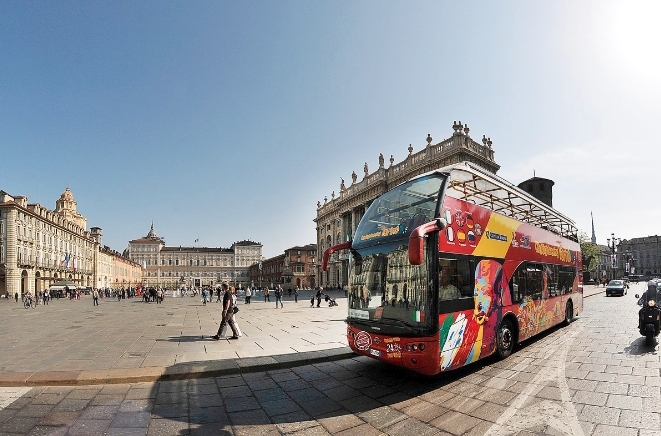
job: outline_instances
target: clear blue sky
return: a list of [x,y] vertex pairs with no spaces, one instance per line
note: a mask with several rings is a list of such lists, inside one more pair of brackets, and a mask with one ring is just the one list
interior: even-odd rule
[[473,137],[491,136],[502,176],[516,184],[535,175],[555,180],[554,206],[590,234],[590,210],[594,213],[598,241],[603,244],[613,231],[621,239],[661,233],[661,205],[657,195],[660,149],[657,127],[661,116],[661,82],[658,78],[661,7],[659,2],[557,1],[446,2],[440,1],[283,1],[112,2],[0,1],[0,189],[51,209],[68,185],[89,225],[103,228],[104,243],[119,251],[148,232],[151,222],[169,246],[192,245],[199,236],[201,246],[226,247],[244,238],[263,243],[265,257],[276,256],[288,247],[315,242],[316,203],[340,188],[340,176],[350,182],[352,170],[361,176],[364,162],[376,169],[380,152],[401,161],[410,142],[416,151],[423,147],[428,133],[437,141],[451,136],[454,119],[469,124]]

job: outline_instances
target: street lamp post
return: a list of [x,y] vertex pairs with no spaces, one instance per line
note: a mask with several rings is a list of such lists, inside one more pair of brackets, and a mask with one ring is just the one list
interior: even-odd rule
[[620,238],[615,238],[614,233],[612,233],[610,239],[607,239],[607,245],[611,250],[611,266],[614,271],[609,279],[614,279],[617,274],[617,265],[616,248],[621,240]]

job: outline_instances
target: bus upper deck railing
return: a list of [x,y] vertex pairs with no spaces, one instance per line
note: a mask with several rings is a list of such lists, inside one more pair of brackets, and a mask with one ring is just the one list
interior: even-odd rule
[[550,231],[577,242],[577,229],[573,221],[556,210],[507,181],[469,162],[463,162],[437,170],[440,172],[449,173],[450,180],[446,191],[446,195],[486,207],[494,211],[521,221]]

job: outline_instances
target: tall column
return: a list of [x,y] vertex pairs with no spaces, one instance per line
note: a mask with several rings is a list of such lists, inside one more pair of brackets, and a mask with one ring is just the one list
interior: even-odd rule
[[35,275],[35,270],[32,268],[26,270],[27,272],[26,281],[27,279],[27,288],[31,295],[36,296]]
[[10,209],[7,211],[6,222],[7,241],[6,250],[6,285],[7,291],[10,297],[13,297],[16,292],[21,296],[20,281],[20,272],[17,266],[17,230],[16,225],[17,217],[17,213],[16,209]]

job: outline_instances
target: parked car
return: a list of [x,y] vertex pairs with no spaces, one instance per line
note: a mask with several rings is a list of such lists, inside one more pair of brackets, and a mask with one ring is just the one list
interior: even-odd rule
[[606,296],[617,295],[622,296],[626,294],[628,286],[624,280],[618,280],[612,280],[607,284],[606,289]]

